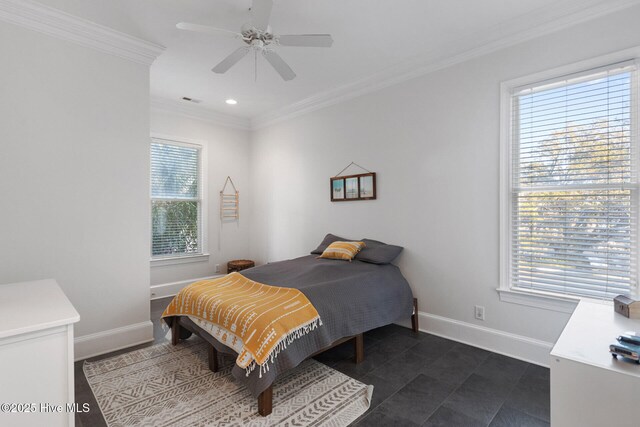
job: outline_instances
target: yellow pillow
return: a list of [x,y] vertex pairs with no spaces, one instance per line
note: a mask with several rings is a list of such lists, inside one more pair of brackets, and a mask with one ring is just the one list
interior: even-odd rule
[[357,254],[361,249],[365,247],[365,242],[360,242],[337,241],[330,244],[319,257],[320,258],[334,259],[351,261]]

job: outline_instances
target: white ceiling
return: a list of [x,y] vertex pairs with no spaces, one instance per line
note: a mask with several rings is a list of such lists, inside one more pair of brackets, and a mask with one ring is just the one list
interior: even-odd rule
[[[277,47],[279,52],[297,74],[297,79],[285,83],[262,58],[258,58],[258,79],[254,82],[254,60],[249,55],[223,75],[214,74],[210,69],[243,43],[238,40],[226,37],[186,32],[175,29],[175,24],[182,21],[214,26],[236,31],[250,19],[250,0],[97,0],[39,0],[45,3],[165,46],[166,50],[151,67],[151,92],[153,97],[177,102],[184,96],[203,100],[201,106],[214,111],[249,118],[264,116],[318,94],[354,84],[368,77],[395,69],[406,71],[413,64],[434,62],[554,21],[584,10],[622,3],[633,3],[632,0],[306,0],[275,0],[271,21],[272,30],[278,34],[331,33],[335,44],[330,48]],[[223,102],[228,98],[238,99],[239,104],[231,107]]]

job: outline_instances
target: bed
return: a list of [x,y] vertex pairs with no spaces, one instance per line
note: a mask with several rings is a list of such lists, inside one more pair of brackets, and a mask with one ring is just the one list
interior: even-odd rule
[[[276,357],[267,372],[246,374],[245,370],[235,365],[232,372],[233,376],[244,384],[258,400],[259,414],[265,416],[272,412],[272,385],[278,375],[297,366],[304,360],[343,342],[353,339],[355,343],[356,363],[362,361],[364,356],[363,333],[367,331],[411,317],[414,331],[418,331],[417,314],[417,303],[407,282],[396,265],[390,264],[379,265],[357,260],[350,262],[317,258],[314,254],[294,259],[272,263],[242,271],[242,275],[251,280],[269,285],[299,289],[317,309],[323,324],[312,332],[297,339]],[[216,372],[218,368],[218,353],[234,354],[232,350],[219,342],[193,319],[186,316],[178,316],[164,319],[172,327],[172,342],[175,346],[179,341],[194,333],[209,343],[209,368]]]

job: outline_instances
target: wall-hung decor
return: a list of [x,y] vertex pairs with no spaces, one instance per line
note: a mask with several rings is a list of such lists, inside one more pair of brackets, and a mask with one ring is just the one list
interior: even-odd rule
[[360,177],[359,187],[360,189],[360,198],[375,198],[375,174],[370,175],[364,175]]
[[[222,221],[235,219],[239,219],[239,193],[230,177],[228,176],[222,189],[220,192],[220,216]],[[232,191],[227,189],[227,184],[230,184]]]
[[[345,201],[368,200],[372,200],[376,199],[376,173],[369,171],[353,162],[338,174],[330,179],[331,201]],[[354,165],[366,171],[366,173],[351,175],[339,175],[353,165]]]
[[332,191],[332,200],[344,199],[344,179],[333,178],[331,179]]

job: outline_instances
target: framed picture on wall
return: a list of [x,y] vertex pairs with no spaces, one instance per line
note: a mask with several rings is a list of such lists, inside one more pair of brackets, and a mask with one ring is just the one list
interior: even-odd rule
[[374,175],[364,175],[359,178],[360,182],[359,186],[360,192],[360,198],[367,199],[375,198],[375,194]]
[[365,174],[353,175],[330,178],[331,190],[331,201],[345,201],[368,200],[376,200],[376,173],[367,173]]
[[359,199],[359,182],[358,184],[359,179],[356,177],[345,178],[345,195],[346,199]]
[[345,198],[344,187],[344,180],[342,179],[332,179],[331,181],[332,195],[332,200],[341,200]]

